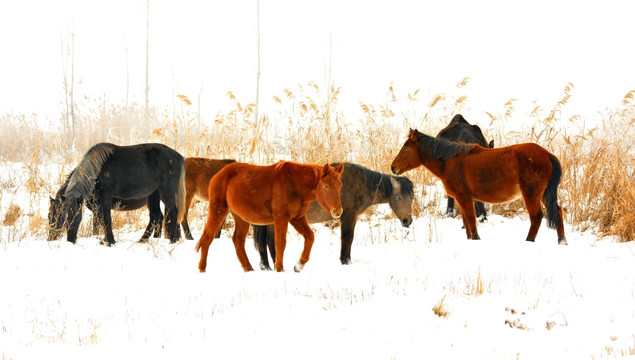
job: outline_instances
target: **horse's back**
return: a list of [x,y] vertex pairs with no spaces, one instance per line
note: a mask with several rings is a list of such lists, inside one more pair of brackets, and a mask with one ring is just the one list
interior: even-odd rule
[[220,160],[197,157],[189,157],[185,159],[186,183],[187,191],[194,193],[199,200],[208,201],[209,196],[208,193],[209,182],[219,171],[227,165],[236,162],[232,159],[224,159]]

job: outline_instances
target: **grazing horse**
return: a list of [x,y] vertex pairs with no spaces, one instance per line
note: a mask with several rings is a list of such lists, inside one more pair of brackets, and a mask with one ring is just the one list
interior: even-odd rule
[[141,144],[129,146],[119,146],[108,143],[100,143],[90,148],[66,182],[66,190],[52,204],[49,210],[49,240],[57,239],[66,228],[68,241],[75,243],[82,216],[82,206],[85,200],[93,199],[99,207],[98,213],[102,218],[106,231],[106,241],[109,246],[115,243],[110,212],[116,199],[126,200],[147,198],[151,216],[150,229],[154,214],[160,213],[160,201],[164,202],[167,234],[173,243],[180,239],[179,222],[183,218],[185,197],[185,173],[184,158],[176,151],[162,144]]
[[394,174],[398,175],[422,165],[441,180],[447,193],[456,199],[459,204],[468,239],[480,239],[477,231],[473,199],[491,203],[499,203],[508,202],[522,196],[530,218],[531,225],[526,240],[534,241],[543,216],[541,202],[545,204],[547,211],[547,226],[557,230],[559,244],[566,245],[561,208],[557,203],[557,190],[562,174],[560,162],[555,156],[537,144],[529,143],[494,149],[484,148],[478,145],[457,143],[432,137],[411,129],[408,138],[392,163],[391,168]]
[[[488,144],[479,126],[469,124],[461,114],[457,114],[452,119],[448,125],[438,133],[436,137],[456,142],[471,144],[476,144],[486,148],[494,148],[494,140],[490,141]],[[484,204],[479,201],[475,201],[476,217],[481,218],[481,222],[486,221],[486,212]],[[454,217],[454,198],[448,195],[446,215]]]
[[[414,197],[413,184],[408,178],[383,174],[356,164],[344,163],[344,169],[341,177],[342,187],[340,192],[343,211],[340,219],[341,227],[341,245],[340,262],[345,265],[351,263],[351,248],[354,236],[354,230],[358,216],[371,206],[384,203],[388,203],[393,211],[399,219],[403,227],[409,227],[412,222],[411,208]],[[254,243],[261,256],[260,268],[264,270],[271,270],[267,255],[267,246],[272,257],[275,261],[276,254],[273,239],[273,226],[254,226]],[[332,219],[329,213],[323,209],[317,201],[312,201],[306,214],[309,223],[320,223]],[[332,166],[339,165],[335,162]]]
[[[209,198],[208,191],[209,183],[212,177],[221,169],[228,164],[235,162],[235,160],[229,159],[220,160],[195,157],[185,158],[185,170],[186,174],[185,181],[186,196],[185,201],[185,210],[184,217],[181,223],[184,233],[185,238],[189,240],[193,240],[187,219],[190,205],[194,199],[207,202]],[[219,237],[220,232],[215,236]]]
[[[163,217],[160,207],[153,209],[149,208],[150,216],[150,220],[148,225],[141,238],[140,242],[146,241],[153,232],[156,238],[161,236]],[[59,212],[65,198],[65,194],[70,178],[76,170],[75,168],[68,177],[64,184],[60,188],[56,194],[55,198],[50,197],[49,214],[49,221],[52,226],[57,221],[54,217],[60,216]],[[154,204],[154,201],[148,201],[148,197],[133,199],[122,199],[113,197],[112,210],[119,211],[130,211],[139,209],[149,204]],[[104,225],[103,215],[101,214],[99,204],[93,195],[86,202],[86,206],[90,209],[93,214],[92,219],[93,235],[99,234],[99,227]],[[55,239],[54,232],[49,232],[49,240]],[[149,196],[158,196],[158,191]]]
[[340,194],[343,165],[332,167],[326,164],[324,166],[281,161],[269,166],[260,166],[242,163],[233,163],[226,166],[213,177],[209,184],[209,211],[207,221],[202,235],[196,246],[196,250],[202,250],[199,265],[200,272],[205,272],[209,247],[222,224],[223,219],[231,211],[235,224],[233,241],[238,259],[244,271],[253,271],[245,250],[245,240],[250,224],[263,225],[274,224],[276,257],[275,271],[283,271],[283,256],[286,244],[287,227],[289,223],[305,238],[304,249],[294,271],[300,271],[308,261],[314,240],[314,235],[307,221],[306,214],[311,202],[317,199],[321,206],[334,218],[339,218],[342,213]]

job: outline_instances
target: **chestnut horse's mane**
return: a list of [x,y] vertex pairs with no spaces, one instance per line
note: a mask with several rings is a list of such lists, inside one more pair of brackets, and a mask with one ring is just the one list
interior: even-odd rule
[[417,142],[420,149],[424,151],[434,158],[443,161],[453,157],[461,153],[470,153],[476,147],[472,144],[466,144],[454,142],[445,139],[432,137],[414,130],[418,138]]

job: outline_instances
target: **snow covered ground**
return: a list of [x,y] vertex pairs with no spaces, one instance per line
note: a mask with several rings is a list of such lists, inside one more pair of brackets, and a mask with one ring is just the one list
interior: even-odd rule
[[[114,230],[118,242],[112,249],[99,244],[100,237],[79,238],[76,245],[63,241],[47,242],[44,236],[0,243],[0,350],[3,359],[31,359],[54,358],[74,359],[179,358],[254,359],[443,359],[577,359],[626,357],[635,355],[635,244],[597,238],[590,232],[574,232],[567,226],[568,246],[558,246],[555,231],[542,225],[536,243],[523,242],[530,223],[520,217],[508,218],[492,215],[487,223],[478,224],[482,241],[467,241],[460,220],[425,216],[416,219],[410,229],[403,229],[395,218],[385,218],[390,209],[381,204],[377,213],[357,224],[352,253],[353,265],[339,265],[339,229],[332,230],[322,224],[314,225],[316,240],[310,261],[301,274],[291,271],[301,252],[302,241],[292,228],[289,232],[284,273],[257,271],[245,274],[240,267],[227,231],[211,245],[207,273],[197,273],[198,254],[194,251],[195,240],[171,245],[165,239],[153,239],[147,244],[135,243],[142,231]],[[254,267],[260,261],[248,238],[247,252]],[[194,236],[199,237],[201,228],[193,228]]]

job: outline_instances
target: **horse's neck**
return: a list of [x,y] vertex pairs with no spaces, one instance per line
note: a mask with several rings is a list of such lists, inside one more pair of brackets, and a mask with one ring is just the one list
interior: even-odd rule
[[380,180],[377,183],[370,186],[373,195],[372,200],[372,205],[388,203],[392,194],[393,189],[389,175],[381,174]]
[[301,181],[297,181],[295,185],[298,190],[302,190],[307,193],[311,193],[315,196],[320,174],[320,166],[315,166],[304,164],[286,163],[285,166],[291,174],[295,174],[301,177]]
[[429,170],[432,174],[441,179],[445,166],[445,161],[434,158],[428,153],[421,150],[419,150],[420,159],[423,166]]

